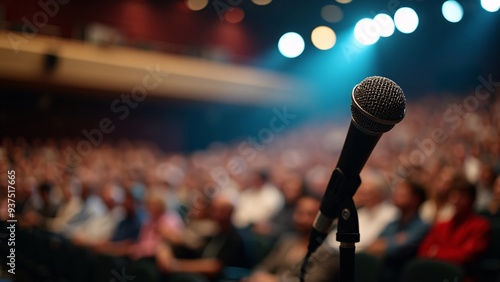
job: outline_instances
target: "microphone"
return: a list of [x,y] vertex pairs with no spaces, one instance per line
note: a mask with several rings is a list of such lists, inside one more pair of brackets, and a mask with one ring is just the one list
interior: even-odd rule
[[[383,133],[387,132],[404,118],[406,100],[401,87],[391,80],[380,76],[372,76],[365,79],[354,87],[351,96],[352,100],[351,109],[352,117],[348,132],[335,170],[333,172],[322,200],[319,212],[315,220],[307,253],[313,253],[325,239],[334,220],[339,216],[342,202],[349,199],[355,194],[361,182],[359,175],[367,160]],[[336,238],[341,241],[339,233]],[[359,243],[359,231],[357,235]]]

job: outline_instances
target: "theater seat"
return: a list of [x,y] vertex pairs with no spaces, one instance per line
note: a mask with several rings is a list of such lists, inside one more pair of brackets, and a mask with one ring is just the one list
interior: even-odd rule
[[424,259],[415,259],[407,264],[403,271],[402,280],[404,282],[446,282],[444,281],[453,282],[462,282],[464,278],[464,273],[461,267],[446,262],[434,260]]
[[356,265],[355,280],[357,282],[378,282],[380,274],[381,266],[381,261],[379,258],[369,254],[363,253],[357,253],[355,257],[355,267]]

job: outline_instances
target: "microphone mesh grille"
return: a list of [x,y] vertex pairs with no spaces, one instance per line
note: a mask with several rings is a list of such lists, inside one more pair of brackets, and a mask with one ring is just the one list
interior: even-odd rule
[[406,102],[404,94],[401,88],[394,82],[388,78],[377,76],[373,76],[365,79],[353,89],[353,98],[355,102],[351,107],[354,121],[360,126],[368,131],[377,132],[385,132],[391,129],[397,123],[402,120],[405,114],[405,106]]

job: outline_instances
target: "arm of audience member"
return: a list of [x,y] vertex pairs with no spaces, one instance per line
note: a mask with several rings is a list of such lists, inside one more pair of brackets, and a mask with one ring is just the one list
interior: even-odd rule
[[289,239],[285,238],[280,239],[269,253],[255,268],[255,272],[263,272],[272,273],[276,271],[278,264],[282,262],[286,257],[286,251],[292,247],[293,245]]
[[182,232],[175,230],[171,229],[169,226],[163,225],[162,225],[159,230],[163,238],[171,244],[174,245],[182,245],[183,243],[183,239]]
[[209,277],[215,277],[220,274],[223,268],[223,263],[219,260],[215,258],[202,258],[200,259],[174,259],[172,265],[172,272],[184,272],[200,274]]
[[132,240],[122,240],[124,241],[116,242],[112,242],[108,241],[96,243],[92,247],[95,252],[112,256],[124,256],[128,254],[129,252],[130,247],[133,245],[134,241]]
[[419,255],[423,256],[452,262],[459,265],[463,265],[475,259],[489,247],[490,226],[487,221],[482,221],[477,223],[468,235],[466,240],[460,246],[440,246],[436,244],[437,240],[437,232],[430,233],[428,238],[426,238],[419,251]]
[[171,248],[166,244],[161,244],[156,254],[156,261],[159,268],[161,270],[168,273],[175,272],[179,272],[194,273],[204,275],[208,277],[215,277],[221,272],[223,267],[223,263],[219,259],[213,258],[189,259],[176,259],[173,254]]
[[403,257],[408,255],[417,250],[420,243],[427,233],[428,231],[428,225],[424,224],[416,224],[408,229],[407,231],[399,232],[395,235],[391,234],[390,230],[391,226],[387,226],[376,241],[371,246],[366,249],[366,252],[379,256],[393,257]]
[[241,281],[243,282],[279,282],[279,277],[275,275],[266,272],[260,271],[256,271],[258,272],[254,272],[251,276],[246,278]]
[[375,241],[369,246],[365,248],[365,252],[369,253],[376,256],[382,256],[385,254],[387,247],[387,236],[388,238],[390,233],[391,235],[391,230],[393,227],[393,223],[389,223],[383,230]]
[[171,272],[172,270],[173,272],[175,259],[173,253],[171,249],[167,244],[163,243],[158,247],[155,257],[156,259],[156,263],[159,269],[166,272]]
[[407,231],[398,233],[394,236],[387,237],[387,246],[385,256],[395,258],[402,257],[406,257],[416,253],[420,244],[427,234],[429,229],[429,225],[421,223],[423,224],[416,224],[410,227]]

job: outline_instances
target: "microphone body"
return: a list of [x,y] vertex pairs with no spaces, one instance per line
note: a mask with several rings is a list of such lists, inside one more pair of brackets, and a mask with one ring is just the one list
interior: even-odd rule
[[317,216],[313,227],[318,231],[324,233],[328,232],[334,220],[339,214],[340,202],[347,198],[352,198],[358,187],[361,182],[359,175],[369,157],[382,135],[369,135],[360,130],[351,122],[336,168],[333,172],[324,195],[321,202],[320,211]]
[[393,128],[395,124],[401,121],[405,115],[405,99],[402,89],[390,79],[378,76],[373,76],[365,79],[353,89],[351,97],[352,101],[351,107],[352,117],[348,132],[336,167],[332,174],[321,203],[320,210],[313,225],[313,229],[308,251],[314,252],[326,237],[333,222],[340,214],[343,202],[351,200],[361,182],[359,175],[370,155],[383,134]]

